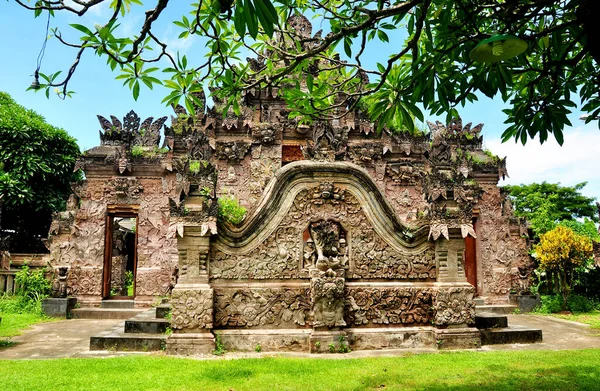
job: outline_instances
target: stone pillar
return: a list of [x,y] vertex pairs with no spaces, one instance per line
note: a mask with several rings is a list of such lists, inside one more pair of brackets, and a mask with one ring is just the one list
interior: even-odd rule
[[208,283],[209,237],[201,234],[201,227],[185,226],[183,237],[178,237],[179,267],[179,278],[173,290],[171,299],[172,311],[171,325],[173,332],[167,342],[167,352],[171,354],[209,354],[215,349],[215,341],[211,330],[213,326],[213,290]]
[[464,266],[464,254],[465,244],[459,229],[449,229],[449,241],[441,236],[436,242],[436,249],[435,254],[438,273],[433,305],[435,312],[434,319],[438,349],[456,349],[477,348],[481,346],[480,334],[476,327],[469,327],[474,325],[475,318],[474,287],[467,282]]
[[436,255],[437,282],[467,282],[464,266],[464,259],[465,243],[463,238],[459,229],[449,229],[449,241],[442,236],[436,240],[436,244],[435,257]]

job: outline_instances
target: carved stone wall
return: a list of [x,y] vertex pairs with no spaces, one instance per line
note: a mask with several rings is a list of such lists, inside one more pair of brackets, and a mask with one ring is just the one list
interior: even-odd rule
[[353,327],[362,326],[372,327],[378,325],[401,326],[430,325],[434,314],[433,305],[434,289],[427,287],[378,287],[374,283],[374,287],[347,287],[345,296],[346,308],[345,314],[347,323]]
[[212,248],[210,274],[211,278],[237,279],[287,279],[308,277],[308,270],[303,269],[305,242],[303,235],[308,226],[308,222],[326,219],[333,219],[339,222],[347,233],[346,241],[349,248],[348,278],[360,279],[365,278],[383,278],[413,280],[436,279],[436,274],[433,247],[431,243],[427,243],[411,251],[402,252],[395,249],[376,233],[356,197],[344,188],[338,187],[331,191],[324,191],[330,184],[329,183],[301,190],[295,197],[289,209],[277,227],[267,239],[254,249],[244,254],[233,254]]
[[307,327],[312,320],[310,315],[311,307],[309,289],[300,287],[294,288],[289,287],[275,288],[223,288],[215,287],[215,328],[292,328]]
[[463,287],[457,287],[439,288],[436,292],[434,298],[434,303],[433,307],[435,312],[434,322],[437,326],[460,325],[472,325],[475,321],[475,305],[473,299],[475,289],[471,286],[465,286]]
[[512,213],[512,208],[497,186],[489,184],[483,186],[484,192],[479,203],[480,213],[477,222],[477,258],[478,280],[478,293],[485,298],[487,303],[505,303],[511,289],[517,289],[521,284],[521,274],[519,268],[530,270],[530,260],[527,250],[527,241],[520,235],[526,235],[526,229],[517,222]]

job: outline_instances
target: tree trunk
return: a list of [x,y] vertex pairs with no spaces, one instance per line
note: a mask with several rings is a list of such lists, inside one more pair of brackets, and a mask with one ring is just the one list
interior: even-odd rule
[[563,299],[563,303],[562,310],[565,311],[567,310],[567,301],[570,289],[570,288],[567,282],[568,278],[567,273],[568,275],[568,270],[562,269],[564,270],[560,273],[561,279],[561,287]]

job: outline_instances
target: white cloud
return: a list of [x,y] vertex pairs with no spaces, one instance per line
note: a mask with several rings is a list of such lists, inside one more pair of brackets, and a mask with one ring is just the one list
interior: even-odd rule
[[488,140],[484,143],[493,153],[501,157],[507,156],[507,167],[510,178],[501,182],[501,185],[512,184],[525,184],[544,181],[555,183],[559,182],[564,185],[573,185],[587,180],[588,184],[582,191],[586,196],[600,197],[600,132],[594,122],[565,132],[563,147],[559,146],[551,134],[549,141],[542,145],[536,140],[529,140],[525,146],[510,140],[503,144],[497,139]]
[[197,37],[196,35],[191,35],[185,38],[178,38],[178,34],[182,31],[179,29],[175,31],[170,24],[165,32],[163,37],[162,42],[167,45],[167,50],[171,55],[175,56],[177,51],[182,55],[186,54],[190,48],[194,45]]

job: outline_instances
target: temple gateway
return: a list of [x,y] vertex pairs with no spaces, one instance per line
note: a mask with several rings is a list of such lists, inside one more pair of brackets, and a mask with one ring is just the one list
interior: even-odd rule
[[[417,134],[381,132],[359,111],[344,112],[339,118],[302,125],[289,119],[289,112],[277,89],[248,91],[244,97],[241,114],[222,116],[222,102],[216,101],[213,108],[198,107],[194,117],[178,106],[170,126],[165,126],[166,118],[142,120],[132,111],[122,119],[100,117],[100,145],[85,152],[76,165],[85,173],[85,180],[74,185],[67,211],[57,214],[49,232],[50,265],[62,272],[63,289],[83,306],[99,306],[106,299],[130,298],[137,307],[149,306],[156,298],[171,297],[173,334],[167,339],[167,350],[174,353],[208,353],[215,348],[215,334],[227,348],[253,351],[258,344],[263,351],[318,351],[347,346],[353,350],[434,347],[478,347],[480,335],[474,326],[476,296],[488,304],[508,303],[509,291],[527,289],[529,264],[525,229],[512,214],[512,206],[497,184],[506,174],[505,161],[482,149],[481,124],[473,126],[456,119],[446,125],[429,123],[430,132]],[[236,222],[237,202],[247,210],[244,219]],[[162,127],[165,139],[160,149]]]

